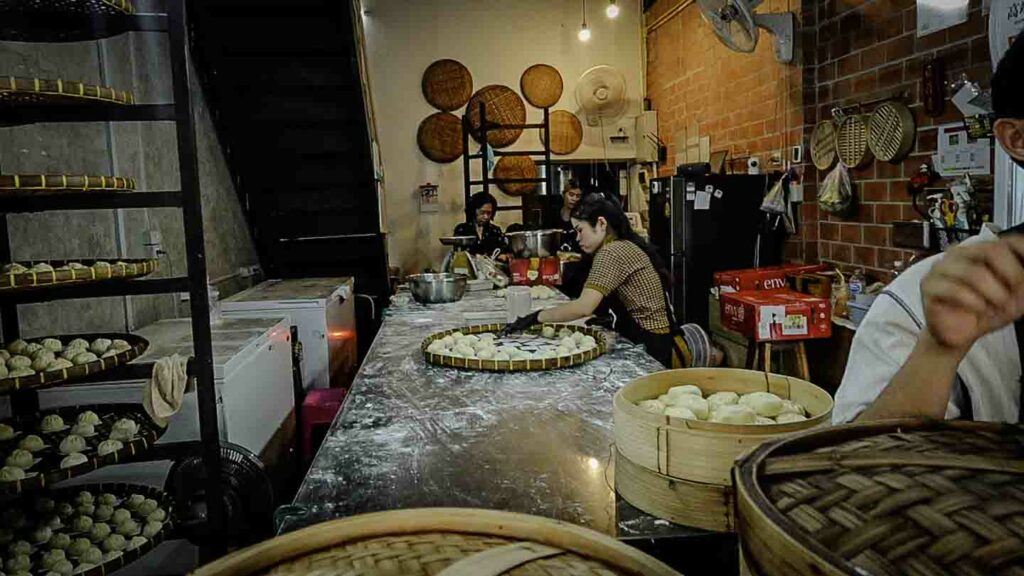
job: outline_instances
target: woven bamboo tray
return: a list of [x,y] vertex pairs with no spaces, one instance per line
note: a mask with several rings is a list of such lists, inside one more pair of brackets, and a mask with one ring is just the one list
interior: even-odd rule
[[58,15],[72,14],[83,15],[99,15],[134,14],[134,9],[130,0],[0,0],[0,16],[29,15],[37,15],[41,14]]
[[459,158],[463,153],[463,132],[461,119],[453,114],[446,112],[437,112],[427,117],[420,123],[417,133],[417,143],[420,150],[428,159],[438,163],[449,163]]
[[[159,261],[155,259],[125,259],[109,266],[92,268],[97,260],[64,260],[32,261],[18,263],[28,268],[42,262],[51,265],[55,270],[42,272],[0,273],[0,293],[4,293],[41,288],[55,285],[88,283],[111,280],[122,280],[143,277],[159,270]],[[56,270],[57,269],[73,262],[83,264],[89,268],[79,269]]]
[[455,110],[465,105],[473,93],[473,82],[471,73],[462,63],[451,59],[442,59],[434,62],[428,66],[424,73],[421,83],[422,92],[427,102],[439,110],[446,112]]
[[[575,152],[582,143],[583,135],[583,127],[577,116],[569,111],[560,110],[550,112],[549,119],[551,134],[549,142],[550,149],[552,154],[565,155]],[[544,130],[542,129],[537,132],[542,146],[544,138]]]
[[[62,383],[69,382],[90,375],[99,373],[119,365],[127,364],[144,353],[149,346],[149,342],[143,338],[132,334],[108,333],[101,334],[79,334],[48,337],[59,339],[65,346],[71,340],[77,338],[87,339],[91,342],[97,338],[120,339],[127,341],[132,348],[106,358],[100,358],[92,362],[63,369],[43,372],[38,372],[31,376],[0,378],[0,395],[6,395],[21,390],[47,387]],[[27,340],[30,343],[37,343],[46,338],[36,338]],[[8,344],[0,344],[5,350]]]
[[[32,520],[43,520],[36,507],[49,506],[51,500],[54,507],[65,504],[75,507],[75,499],[81,492],[90,492],[95,498],[104,493],[114,495],[121,505],[131,495],[136,494],[156,501],[161,509],[165,511],[167,516],[160,530],[145,543],[135,549],[122,551],[120,555],[84,571],[73,572],[77,576],[106,576],[138,559],[166,539],[173,532],[173,502],[167,494],[159,490],[148,486],[117,483],[106,483],[102,484],[86,484],[52,491],[33,499],[23,498],[15,502],[15,509],[28,521],[27,526],[36,527]],[[46,574],[45,570],[38,569],[47,546],[36,546],[31,556],[35,570],[33,574]],[[87,533],[72,532],[69,526],[53,529],[53,534],[62,533],[67,534],[72,540],[82,537],[88,537]],[[141,528],[145,523],[144,517],[136,512],[132,512],[131,517]],[[23,532],[16,534],[19,539],[30,541],[30,535]],[[80,562],[75,561],[76,571]],[[71,518],[79,515],[77,511]],[[98,542],[95,546],[103,548]]]
[[905,575],[975,575],[1004,576],[1024,574],[1024,427],[968,422],[892,421],[842,426],[767,443],[738,463],[736,470],[737,521],[746,563],[753,574],[806,576]]
[[[490,85],[482,88],[471,97],[467,106],[467,115],[472,129],[471,136],[481,144],[478,132],[481,126],[480,109],[480,103],[484,104],[487,122],[505,125],[519,125],[525,123],[526,119],[525,105],[521,97],[510,88],[500,85]],[[488,143],[495,148],[504,148],[516,142],[522,133],[523,128],[489,129],[487,136]]]
[[[546,326],[553,326],[558,330],[565,328],[592,336],[596,340],[597,346],[589,350],[551,359],[506,360],[490,360],[465,358],[428,352],[427,348],[433,341],[458,332],[468,335],[502,331],[507,324],[486,324],[452,329],[433,334],[423,341],[421,349],[427,362],[434,365],[475,370],[505,372],[542,371],[576,366],[597,358],[607,351],[607,344],[602,333],[597,329],[573,325],[553,324],[546,324]],[[540,334],[542,327],[536,326],[526,331],[531,334]]]
[[549,108],[557,104],[562,95],[563,89],[563,80],[556,68],[546,64],[535,64],[526,69],[523,73],[520,80],[520,89],[527,102],[538,108]]
[[634,548],[593,530],[549,519],[514,513],[477,509],[431,508],[374,513],[323,523],[258,544],[199,568],[192,576],[300,576],[347,574],[365,576],[553,576],[611,576],[615,575],[656,576],[678,575],[671,568]]
[[[495,179],[531,179],[540,177],[536,162],[532,158],[524,156],[503,156],[496,163],[493,173]],[[535,182],[499,182],[497,187],[510,196],[522,196],[536,192],[539,185]]]
[[136,189],[136,181],[132,178],[109,176],[65,175],[0,175],[0,196],[9,195],[35,195],[59,192],[63,193],[70,192],[111,191],[131,191]]
[[[0,442],[0,463],[18,447],[18,443],[28,434],[34,434],[43,439],[46,447],[34,454],[39,461],[28,470],[25,480],[0,482],[0,494],[20,493],[40,489],[68,479],[83,475],[103,467],[128,461],[149,449],[162,435],[165,429],[155,424],[146,413],[141,404],[104,404],[67,407],[48,410],[35,414],[18,416],[1,422],[12,427],[20,433],[11,440]],[[59,452],[60,442],[69,434],[78,414],[88,409],[100,416],[102,423],[95,426],[95,435],[85,438],[88,448],[83,454],[88,458],[85,463],[69,468],[59,468],[64,455]],[[139,426],[139,432],[131,441],[123,442],[123,449],[100,457],[96,450],[100,442],[108,438],[112,425],[121,418],[132,418]],[[67,426],[63,431],[46,433],[39,430],[43,417],[50,414],[60,415]]]
[[59,79],[21,78],[12,76],[0,77],[0,106],[41,105],[65,105],[87,103],[129,105],[134,104],[134,97],[130,92],[116,90],[112,88]]
[[865,115],[849,115],[840,120],[836,129],[836,153],[841,163],[850,168],[857,168],[865,166],[872,160],[873,156],[868,144],[868,135],[867,124],[869,117]]

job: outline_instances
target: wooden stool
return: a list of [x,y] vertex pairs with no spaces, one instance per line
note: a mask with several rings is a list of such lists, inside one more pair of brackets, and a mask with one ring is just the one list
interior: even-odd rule
[[804,340],[774,342],[768,341],[759,343],[749,338],[747,348],[746,369],[761,369],[766,372],[771,372],[771,356],[773,349],[777,352],[795,352],[798,374],[794,375],[804,380],[810,381],[809,368]]

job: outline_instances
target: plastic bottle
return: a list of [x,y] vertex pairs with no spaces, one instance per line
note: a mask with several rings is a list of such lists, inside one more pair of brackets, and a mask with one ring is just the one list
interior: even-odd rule
[[858,269],[849,279],[848,286],[851,301],[856,301],[859,295],[863,293],[865,285],[865,278],[863,269]]

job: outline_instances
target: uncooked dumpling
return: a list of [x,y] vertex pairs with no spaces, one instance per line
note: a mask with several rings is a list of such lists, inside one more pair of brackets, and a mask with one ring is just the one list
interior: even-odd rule
[[682,395],[692,395],[702,399],[703,395],[701,389],[694,385],[682,385],[680,386],[676,386],[669,389],[666,394],[672,399]]
[[577,343],[577,347],[581,350],[585,351],[593,348],[597,346],[596,339],[589,335],[584,335]]
[[87,437],[91,436],[95,434],[95,429],[93,425],[84,423],[78,423],[73,426],[70,433],[78,436]]
[[20,441],[18,445],[21,448],[30,452],[37,452],[41,450],[45,447],[45,444],[41,437],[37,435],[28,435]]
[[30,367],[35,371],[40,372],[45,371],[50,364],[55,361],[55,357],[54,353],[48,350],[40,350],[35,354]]
[[52,352],[57,353],[63,349],[63,345],[60,340],[53,338],[46,338],[39,343],[46,349]]
[[17,467],[22,469],[26,469],[32,466],[34,462],[34,458],[32,453],[23,449],[16,449],[5,459],[5,465]]
[[739,396],[736,392],[728,391],[721,392],[717,392],[710,395],[706,398],[708,402],[710,410],[713,411],[718,407],[726,405],[733,405],[738,403]]
[[8,465],[0,468],[0,482],[9,482],[21,480],[25,478],[25,473],[22,468]]
[[6,361],[6,365],[9,370],[15,370],[21,368],[30,368],[32,364],[32,360],[28,356],[18,355],[14,355]]
[[94,426],[101,424],[102,420],[96,413],[90,410],[87,410],[80,413],[77,417],[77,422],[81,424],[90,424]]
[[478,359],[493,359],[496,352],[495,347],[485,347],[478,350],[476,354]]
[[31,536],[34,543],[39,544],[43,544],[49,541],[53,533],[51,528],[47,526],[42,526],[33,531]]
[[460,357],[471,358],[475,357],[475,353],[473,349],[465,345],[460,344],[455,347],[452,351],[452,355]]
[[91,516],[82,515],[75,517],[71,524],[72,530],[76,532],[89,532],[93,526],[94,522]]
[[479,333],[478,336],[481,341],[486,341],[493,342],[496,338],[496,334],[489,332]]
[[9,376],[9,371],[7,367],[6,366],[5,360],[0,360],[0,378],[5,378]]
[[559,339],[570,338],[572,337],[574,331],[566,327],[564,327],[559,330],[557,335]]
[[22,339],[17,339],[9,344],[6,349],[13,355],[21,355],[25,351],[28,346],[28,342]]
[[128,544],[127,550],[132,550],[140,547],[144,545],[148,542],[148,539],[142,536],[134,536]]
[[783,408],[780,414],[797,414],[802,416],[806,414],[804,407],[795,401],[783,399]]
[[119,508],[113,511],[111,518],[111,522],[118,526],[122,524],[127,521],[131,520],[131,512],[124,508]]
[[782,412],[783,406],[782,400],[776,395],[766,392],[753,392],[742,396],[739,400],[739,404],[749,407],[759,415],[771,418],[774,418]]
[[71,544],[71,539],[69,535],[64,533],[57,533],[52,536],[50,541],[48,544],[51,550],[61,550],[62,552]]
[[35,374],[35,371],[30,368],[19,368],[11,370],[8,374],[8,377],[15,378],[31,376]]
[[29,343],[22,354],[31,358],[39,351],[43,350],[42,345],[37,343]]
[[100,355],[106,352],[110,347],[112,343],[111,339],[103,338],[98,338],[91,343],[89,350],[95,354]]
[[122,339],[115,339],[111,342],[110,349],[118,352],[122,352],[131,349],[131,345],[126,341]]
[[699,396],[691,394],[681,394],[671,399],[671,405],[685,407],[695,414],[697,418],[703,420],[707,419],[709,412],[709,407],[708,402]]
[[102,546],[105,551],[118,551],[122,550],[126,547],[127,543],[123,535],[117,534],[112,534],[103,540]]
[[89,546],[82,555],[81,559],[84,563],[99,564],[103,562],[103,553],[97,546]]
[[76,353],[72,359],[73,365],[80,365],[95,361],[99,358],[95,353],[83,351],[83,352]]
[[752,409],[744,405],[738,404],[734,405],[723,405],[710,415],[709,420],[711,422],[730,424],[752,424],[756,421],[757,413]]
[[577,346],[581,343],[584,338],[588,337],[588,335],[582,332],[578,331],[574,331],[571,337],[572,337]]
[[426,350],[428,353],[437,354],[443,354],[446,350],[443,344],[439,341],[435,340],[429,344]]
[[62,440],[59,447],[61,454],[68,454],[82,452],[87,448],[87,444],[85,440],[82,436],[75,434],[70,434]]
[[685,407],[681,406],[669,406],[664,409],[663,414],[666,416],[685,419],[698,420],[697,416],[692,411]]
[[807,418],[801,414],[783,413],[776,418],[776,422],[780,424],[792,423],[806,421]]
[[655,399],[651,399],[647,400],[643,400],[637,403],[638,407],[646,411],[658,414],[663,414],[666,407],[667,406],[660,401]]
[[133,435],[137,434],[139,429],[138,425],[135,421],[130,418],[122,418],[115,422],[113,426],[112,425],[112,430],[124,430],[129,432]]
[[106,504],[99,504],[96,508],[94,515],[94,519],[101,522],[105,522],[111,518],[113,514],[113,506]]
[[92,527],[89,534],[89,538],[94,542],[101,542],[111,534],[112,530],[108,524],[101,522],[96,522]]
[[775,420],[761,416],[756,416],[754,424],[759,425],[770,425],[777,424]]
[[542,329],[542,337],[549,339],[554,339],[556,334],[554,326],[549,325],[545,325]]
[[569,350],[576,350],[576,342],[570,335],[569,337],[565,337],[561,339],[558,343],[558,347],[563,347]]
[[559,345],[555,351],[555,356],[569,356],[571,355],[576,351],[561,345]]
[[49,414],[42,419],[41,426],[41,431],[47,433],[56,432],[65,429],[65,424],[61,416],[57,414]]
[[6,441],[15,438],[16,432],[14,428],[7,424],[0,423],[0,441]]
[[74,452],[62,459],[60,466],[62,469],[75,467],[84,464],[88,461],[87,457],[83,454],[79,452]]
[[499,352],[494,355],[492,359],[496,361],[506,361],[510,360],[510,355],[504,352]]
[[118,534],[128,537],[134,536],[140,533],[141,529],[135,520],[129,519],[119,524],[118,523],[116,530]]
[[142,536],[151,539],[157,534],[159,533],[162,528],[162,523],[155,521],[148,521],[145,525],[142,531]]

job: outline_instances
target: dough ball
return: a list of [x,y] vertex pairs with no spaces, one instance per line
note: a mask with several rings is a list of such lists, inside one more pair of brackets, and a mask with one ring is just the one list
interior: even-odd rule
[[683,406],[667,406],[664,410],[663,414],[666,416],[684,419],[698,420],[697,416],[689,409]]
[[112,430],[124,430],[130,432],[131,435],[134,435],[138,433],[139,427],[137,423],[133,420],[129,418],[123,418],[116,421],[112,427]]
[[60,340],[53,338],[45,338],[40,343],[43,348],[52,352],[55,354],[59,352],[63,349],[63,345]]
[[82,436],[75,434],[70,434],[62,440],[59,447],[61,454],[65,454],[65,455],[84,451],[87,448],[87,444],[85,440]]
[[722,406],[709,416],[709,421],[713,422],[729,424],[752,424],[756,421],[757,413],[752,409],[740,403],[735,405],[726,405]]
[[541,332],[543,337],[549,339],[554,339],[556,332],[554,327],[550,325],[544,325]]
[[442,354],[447,350],[440,341],[435,340],[428,345],[426,349],[427,353],[438,354]]
[[122,524],[132,518],[130,511],[124,508],[119,508],[113,511],[111,518],[111,522],[117,525]]
[[95,502],[100,505],[114,506],[118,504],[118,499],[115,494],[110,493],[101,493]]
[[568,356],[572,355],[575,351],[574,349],[570,349],[564,346],[560,345],[555,350],[555,356]]
[[32,453],[23,449],[16,449],[5,459],[5,465],[19,468],[26,469],[32,466],[34,462],[34,458]]
[[761,416],[756,416],[754,424],[759,425],[772,425],[777,424],[775,420]]
[[72,340],[72,341],[68,343],[67,347],[73,347],[85,349],[88,349],[90,343],[86,340],[82,338],[77,338]]
[[88,462],[88,458],[83,454],[79,452],[75,452],[64,457],[61,461],[60,467],[63,469],[70,468],[84,464]]
[[497,352],[492,358],[493,360],[500,361],[509,361],[510,357],[508,353],[502,352]]
[[693,412],[699,420],[706,420],[710,412],[708,401],[699,396],[691,394],[681,394],[673,398],[670,397],[669,406],[681,406],[686,408]]
[[19,448],[26,450],[33,453],[42,450],[45,446],[43,439],[37,435],[27,435],[18,444]]
[[559,330],[557,335],[559,339],[570,338],[572,337],[574,331],[566,327],[564,327]]
[[61,416],[57,414],[49,414],[44,417],[41,423],[41,430],[48,433],[60,431],[65,428],[65,424]]
[[27,572],[31,566],[30,556],[23,554],[16,554],[7,558],[7,559],[4,563],[5,570],[10,573]]
[[83,437],[91,436],[95,434],[95,429],[93,425],[89,424],[79,423],[72,426],[71,430],[71,434]]
[[32,364],[32,361],[30,357],[21,355],[14,355],[6,361],[6,367],[11,371],[23,368],[30,368]]
[[576,343],[574,339],[570,336],[571,337],[565,337],[558,341],[558,346],[566,348],[570,350],[576,350]]
[[68,548],[71,542],[71,537],[65,533],[57,533],[52,536],[48,544],[52,550],[59,550],[63,551]]
[[130,519],[117,526],[116,531],[119,534],[128,537],[138,535],[140,531],[139,525],[133,520]]
[[23,540],[19,540],[10,545],[8,549],[9,554],[14,555],[27,555],[31,554],[32,548],[31,544]]
[[30,368],[19,368],[11,370],[8,374],[8,377],[13,378],[25,377],[34,375],[35,371]]
[[129,498],[125,500],[124,505],[128,510],[132,511],[136,511],[141,504],[145,501],[145,497],[140,494],[131,494]]
[[786,414],[796,414],[801,416],[806,415],[805,408],[800,404],[794,401],[790,400],[782,399],[783,406],[782,410],[779,415]]
[[53,533],[51,528],[47,526],[42,526],[33,531],[31,537],[32,541],[37,544],[44,544],[48,542],[52,536]]
[[725,391],[721,392],[717,392],[710,395],[706,398],[708,402],[710,410],[713,412],[720,406],[737,404],[739,397],[737,393],[729,391]]
[[81,515],[74,518],[71,523],[71,529],[75,532],[89,532],[92,528],[94,522],[91,516]]
[[101,442],[98,446],[97,451],[99,456],[103,456],[114,453],[122,449],[124,445],[122,441],[109,439]]
[[93,546],[89,546],[82,555],[81,559],[83,563],[98,564],[103,563],[103,552],[97,547]]
[[110,347],[113,342],[109,339],[105,338],[99,338],[90,343],[89,350],[95,354],[98,355],[105,353]]
[[109,551],[118,551],[123,550],[127,544],[123,535],[118,534],[114,534],[107,537],[102,543],[103,550]]
[[10,465],[0,468],[0,482],[9,482],[23,480],[25,477],[24,469],[14,466],[8,466]]
[[9,371],[6,365],[5,361],[0,361],[0,378],[5,378],[9,377]]
[[496,338],[496,334],[492,332],[485,332],[477,335],[481,341],[488,341],[493,342]]
[[485,347],[477,351],[477,357],[481,359],[493,359],[493,358],[497,350],[493,347]]
[[454,346],[454,337],[450,335],[441,338],[440,341],[445,348],[450,348]]
[[55,360],[54,353],[48,350],[39,350],[34,356],[30,367],[37,372],[45,371],[48,365]]
[[73,363],[65,358],[58,358],[51,362],[46,366],[45,371],[50,371],[61,370],[73,367]]
[[759,415],[771,418],[775,418],[782,412],[783,406],[782,400],[776,395],[766,392],[753,392],[742,396],[739,400],[739,404],[749,407]]
[[666,394],[672,399],[684,395],[691,395],[700,398],[704,398],[701,389],[696,385],[686,385],[676,386],[669,389]]
[[38,273],[41,272],[53,272],[54,270],[53,266],[47,263],[43,262],[39,262],[31,267],[29,271]]
[[83,351],[83,352],[76,353],[72,359],[73,365],[81,365],[89,363],[94,361],[98,359],[98,357],[95,353]]
[[17,339],[9,344],[7,347],[8,352],[13,356],[20,355],[26,350],[28,346],[28,342],[22,339]]
[[69,503],[63,502],[56,506],[56,511],[58,515],[61,519],[66,519],[71,517],[74,513],[74,509]]
[[59,576],[72,576],[74,573],[74,566],[69,560],[59,560],[52,568],[50,574],[55,574]]
[[589,335],[585,335],[577,342],[577,347],[581,350],[585,351],[596,347],[597,343],[595,338]]
[[162,528],[162,522],[152,521],[147,521],[142,531],[142,536],[151,539],[159,533]]
[[93,504],[95,500],[93,494],[87,491],[81,491],[75,498],[74,503],[79,505],[84,504]]
[[28,271],[28,268],[21,264],[16,262],[4,264],[1,270],[5,274],[19,274]]
[[162,508],[158,508],[145,517],[147,521],[156,521],[161,522],[165,521],[167,516],[167,512]]
[[139,507],[137,511],[140,515],[145,516],[153,512],[159,508],[159,504],[156,500],[147,498]]
[[105,522],[111,518],[113,513],[113,509],[112,506],[105,504],[101,504],[96,507],[94,515],[94,519],[100,522]]
[[40,351],[44,350],[41,344],[35,343],[29,343],[26,347],[22,355],[27,356],[33,358],[36,353]]
[[126,549],[129,550],[133,550],[140,547],[144,545],[148,542],[148,539],[142,536],[134,536],[130,541]]
[[66,558],[64,550],[60,549],[51,549],[42,556],[40,564],[44,569],[51,570],[54,565],[59,561],[65,560]]
[[14,438],[16,434],[16,430],[14,428],[7,424],[0,423],[0,441],[5,441],[10,440]]
[[776,423],[783,424],[792,423],[806,421],[807,419],[804,415],[800,414],[788,413],[784,413],[779,415],[776,419]]
[[4,361],[1,363],[5,364],[7,359],[11,358],[11,353],[9,352],[5,349],[0,348],[0,358]]
[[108,524],[101,522],[95,522],[89,533],[89,537],[92,542],[100,542],[107,538],[111,534],[112,530]]
[[90,410],[87,410],[80,413],[77,418],[77,422],[81,424],[90,424],[94,426],[101,424],[102,420],[96,413]]
[[666,407],[666,405],[657,399],[641,400],[636,405],[640,408],[648,412],[659,414],[663,414]]

